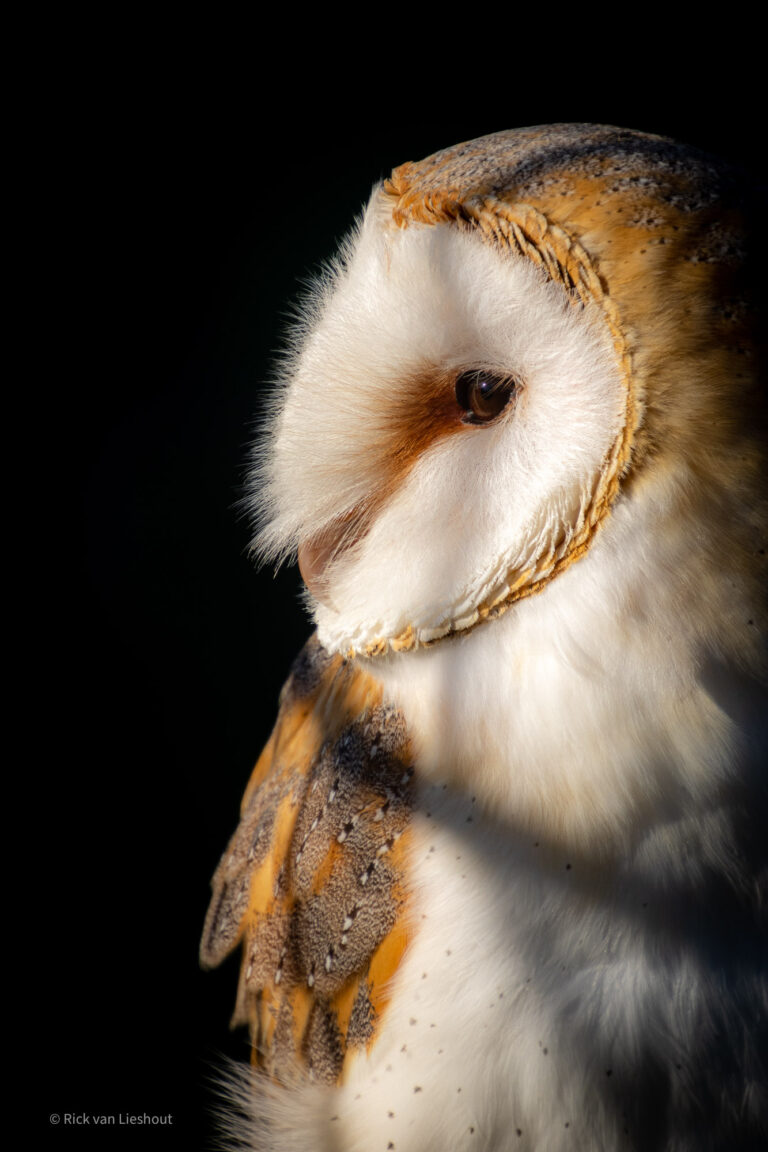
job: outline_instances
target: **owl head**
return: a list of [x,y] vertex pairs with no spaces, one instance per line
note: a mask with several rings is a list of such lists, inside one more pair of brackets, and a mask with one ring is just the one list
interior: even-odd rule
[[261,524],[256,548],[270,560],[298,554],[321,639],[329,649],[372,657],[414,651],[485,627],[535,593],[546,594],[582,565],[586,581],[601,561],[610,578],[594,594],[625,601],[672,597],[696,630],[705,619],[717,632],[724,605],[712,586],[713,555],[739,580],[749,578],[747,558],[760,528],[763,404],[755,384],[753,322],[747,295],[744,207],[735,177],[708,157],[665,139],[608,127],[566,125],[499,133],[402,166],[374,192],[361,219],[308,303],[253,476],[252,495]]

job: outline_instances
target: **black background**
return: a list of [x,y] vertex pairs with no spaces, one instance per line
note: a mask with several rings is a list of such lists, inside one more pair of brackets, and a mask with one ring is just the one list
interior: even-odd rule
[[[363,40],[353,53],[328,46],[321,57],[296,56],[295,30],[267,37],[234,29],[209,40],[207,29],[61,27],[27,74],[20,183],[30,223],[21,227],[20,295],[29,290],[33,317],[21,375],[32,411],[8,432],[24,463],[18,487],[31,496],[30,610],[19,610],[25,636],[18,676],[33,702],[24,720],[22,774],[32,791],[16,827],[24,904],[33,911],[25,952],[41,962],[26,1003],[37,1068],[45,1070],[39,1120],[53,1147],[211,1147],[209,1077],[220,1053],[247,1059],[247,1038],[226,1028],[236,991],[237,962],[205,975],[196,963],[210,875],[237,821],[240,794],[274,718],[277,696],[293,656],[309,632],[294,571],[256,571],[247,555],[250,527],[235,508],[269,373],[303,280],[332,252],[377,181],[399,163],[496,129],[565,120],[611,123],[672,135],[765,173],[759,153],[761,76],[722,46],[689,54],[678,46],[610,49],[620,64],[606,75],[585,29],[575,46],[541,47],[497,29],[485,36],[482,59],[457,43],[455,60],[443,59],[436,42],[416,50],[407,27],[391,21],[373,58]],[[50,1113],[173,1114],[173,1128],[96,1130],[48,1123]],[[82,38],[97,34],[99,49],[91,54]]]

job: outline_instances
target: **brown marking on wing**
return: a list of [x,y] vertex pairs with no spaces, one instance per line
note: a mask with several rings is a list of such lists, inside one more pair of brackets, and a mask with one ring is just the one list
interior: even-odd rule
[[412,774],[409,742],[403,719],[395,710],[382,706],[379,685],[352,663],[330,659],[313,639],[299,658],[283,693],[276,729],[257,764],[243,804],[241,822],[213,879],[213,897],[200,950],[204,966],[216,964],[243,940],[243,958],[233,1024],[247,1023],[251,1031],[254,1061],[279,1080],[293,1080],[302,1066],[310,1076],[332,1084],[342,1075],[346,1052],[372,1040],[406,943],[409,913],[408,872],[408,829],[412,803]]
[[260,992],[258,997],[253,999],[253,1003],[249,1014],[253,1044],[252,1053],[252,1062],[257,1063],[254,1059],[255,1054],[271,1051],[275,1034],[280,1006],[272,988],[267,987]]
[[368,972],[370,1002],[376,1017],[382,1014],[392,995],[392,981],[406,950],[409,937],[409,926],[406,916],[401,916],[396,922],[394,927],[381,943],[374,954]]
[[292,1040],[296,1053],[302,1051],[312,1009],[314,1005],[314,998],[310,990],[304,986],[297,984],[285,997],[286,1002],[290,1005],[291,1015]]
[[263,915],[269,914],[275,906],[278,874],[288,849],[295,825],[296,816],[294,795],[289,793],[284,798],[278,808],[275,818],[272,836],[272,847],[260,867],[256,868],[251,877],[247,918],[254,922]]
[[360,991],[361,984],[364,984],[364,977],[356,976],[350,979],[333,999],[331,1003],[342,1035],[347,1038],[350,1021],[355,1003]]
[[338,841],[334,841],[312,877],[311,891],[313,896],[318,895],[325,887],[335,869],[340,866],[343,853],[343,846],[339,845]]

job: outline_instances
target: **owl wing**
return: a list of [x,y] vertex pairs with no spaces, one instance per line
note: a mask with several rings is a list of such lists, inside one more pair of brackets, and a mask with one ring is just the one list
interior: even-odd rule
[[411,753],[403,716],[393,708],[383,706],[379,686],[353,662],[329,656],[313,636],[297,658],[281,695],[277,724],[254,769],[241,806],[241,821],[214,875],[200,954],[203,967],[214,967],[242,941],[243,957],[233,1025],[248,1023],[253,1045],[253,1061],[282,1082],[306,1073],[318,1080],[334,1084],[341,1074],[347,1053],[371,1042],[388,997],[390,982],[406,947],[409,912],[407,884],[408,833],[413,800]]

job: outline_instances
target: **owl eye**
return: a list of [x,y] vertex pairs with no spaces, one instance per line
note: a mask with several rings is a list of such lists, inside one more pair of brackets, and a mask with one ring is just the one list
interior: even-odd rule
[[456,399],[463,412],[462,422],[466,424],[482,425],[491,423],[502,413],[515,391],[517,382],[513,377],[478,369],[473,369],[461,373],[456,377],[455,388]]

